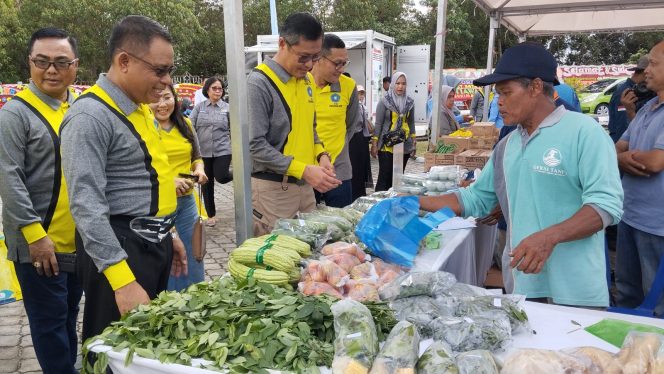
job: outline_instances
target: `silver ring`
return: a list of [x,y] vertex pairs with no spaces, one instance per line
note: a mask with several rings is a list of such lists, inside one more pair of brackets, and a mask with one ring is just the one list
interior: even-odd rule
[[35,261],[33,264],[34,267],[36,268],[40,268],[42,266],[41,262]]

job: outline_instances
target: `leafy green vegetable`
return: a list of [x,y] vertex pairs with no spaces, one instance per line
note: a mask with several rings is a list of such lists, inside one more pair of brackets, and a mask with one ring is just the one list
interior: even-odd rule
[[[204,367],[211,370],[229,369],[231,373],[264,373],[267,368],[297,372],[316,372],[317,366],[330,366],[333,358],[334,333],[331,306],[336,300],[326,296],[306,296],[294,291],[249,279],[245,282],[237,282],[228,276],[210,282],[194,284],[184,292],[163,292],[148,305],[142,305],[110,326],[101,335],[91,338],[83,344],[84,365],[82,373],[105,373],[109,358],[103,353],[96,353],[97,359],[93,366],[89,364],[87,357],[90,352],[88,344],[98,339],[118,351],[128,349],[126,364],[130,363],[135,353],[143,357],[156,359],[164,363],[177,363],[191,366],[192,357],[206,360]],[[375,314],[376,324],[385,335],[396,322],[390,310],[385,303],[375,303],[368,306]]]

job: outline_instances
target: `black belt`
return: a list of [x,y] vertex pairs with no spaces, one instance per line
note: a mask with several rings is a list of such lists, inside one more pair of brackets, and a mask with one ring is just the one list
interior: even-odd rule
[[295,184],[301,186],[306,184],[306,181],[290,176],[282,175],[274,173],[266,172],[257,172],[250,175],[254,178],[271,181],[284,183],[288,183]]

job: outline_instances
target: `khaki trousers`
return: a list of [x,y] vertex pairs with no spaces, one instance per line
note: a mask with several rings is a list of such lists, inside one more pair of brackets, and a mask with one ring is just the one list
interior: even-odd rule
[[315,209],[316,203],[313,189],[308,183],[301,186],[291,183],[285,183],[253,178],[251,179],[252,189],[253,223],[254,236],[260,236],[271,232],[277,219],[282,218],[294,218],[298,212],[310,212]]

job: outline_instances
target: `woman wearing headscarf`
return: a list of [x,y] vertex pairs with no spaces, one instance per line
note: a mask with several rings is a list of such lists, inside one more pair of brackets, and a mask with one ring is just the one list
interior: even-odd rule
[[[448,135],[453,132],[459,129],[460,127],[453,112],[455,92],[454,88],[446,85],[442,85],[440,94],[441,100],[440,112],[438,118],[438,136]],[[432,119],[429,120],[429,134],[432,134]],[[432,139],[431,143],[436,144],[437,142]]]
[[406,75],[402,72],[395,72],[392,77],[391,83],[388,91],[378,104],[376,110],[376,119],[374,133],[372,138],[371,153],[372,157],[379,159],[379,172],[375,191],[384,191],[392,187],[392,168],[393,160],[392,145],[386,144],[386,138],[398,138],[404,142],[404,155],[403,166],[404,170],[410,156],[415,154],[416,148],[416,137],[414,119],[414,100],[406,94],[407,82]]

